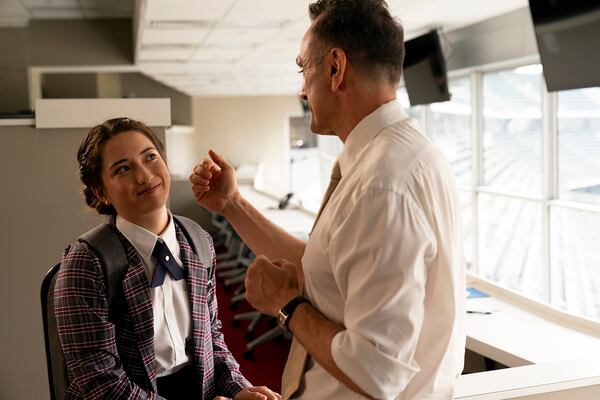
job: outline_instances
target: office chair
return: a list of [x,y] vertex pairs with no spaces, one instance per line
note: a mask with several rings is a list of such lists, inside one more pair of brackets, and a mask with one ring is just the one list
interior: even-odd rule
[[54,288],[57,275],[60,265],[60,263],[52,267],[47,273],[41,285],[41,303],[46,357],[49,387],[51,400],[63,399],[68,385],[68,375],[65,361],[58,333],[54,310]]
[[244,354],[244,359],[250,360],[254,358],[253,349],[259,345],[272,341],[278,340],[284,337],[285,333],[278,325],[274,327],[257,338],[249,342],[246,346]]

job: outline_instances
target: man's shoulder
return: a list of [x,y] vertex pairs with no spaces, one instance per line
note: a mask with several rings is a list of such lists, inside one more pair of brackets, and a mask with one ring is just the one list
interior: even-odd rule
[[362,172],[364,184],[371,188],[380,188],[397,191],[402,190],[405,184],[419,175],[435,174],[446,168],[445,159],[438,148],[413,124],[407,123],[393,125],[383,130],[373,141],[369,149],[365,152],[364,156]]

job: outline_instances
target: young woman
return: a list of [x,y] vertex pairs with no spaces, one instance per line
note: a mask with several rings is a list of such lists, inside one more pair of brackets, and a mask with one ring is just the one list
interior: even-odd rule
[[[87,205],[101,214],[108,215],[127,257],[128,265],[122,281],[122,301],[116,315],[109,315],[108,291],[102,263],[98,255],[88,244],[80,241],[72,245],[64,255],[55,287],[55,310],[60,338],[68,369],[69,383],[66,399],[183,399],[212,400],[216,395],[240,400],[277,400],[281,397],[265,387],[253,387],[241,374],[237,363],[227,348],[220,330],[214,284],[214,269],[203,265],[166,206],[170,188],[170,178],[164,155],[163,145],[149,128],[140,122],[125,118],[110,119],[91,129],[81,144],[78,153],[79,170]],[[168,269],[158,258],[172,261]],[[214,265],[215,258],[211,241],[211,258]],[[198,225],[198,231],[210,238]],[[206,271],[213,271],[213,276],[207,276]]]

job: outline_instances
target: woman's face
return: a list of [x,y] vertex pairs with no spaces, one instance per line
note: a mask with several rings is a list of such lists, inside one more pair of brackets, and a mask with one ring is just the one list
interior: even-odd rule
[[102,165],[101,178],[103,186],[103,195],[115,207],[117,214],[131,222],[146,220],[164,211],[170,188],[170,175],[165,162],[149,138],[137,131],[126,131],[118,134],[107,141],[104,146],[102,153]]

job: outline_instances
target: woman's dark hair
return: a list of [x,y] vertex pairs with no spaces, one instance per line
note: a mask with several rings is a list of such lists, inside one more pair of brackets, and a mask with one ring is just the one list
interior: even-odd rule
[[319,0],[309,5],[309,12],[311,20],[315,21],[313,29],[313,36],[316,40],[316,49],[323,53],[332,47],[339,47],[346,53],[349,60],[357,70],[369,75],[385,79],[392,85],[397,85],[400,81],[405,52],[404,43],[404,33],[401,23],[392,17],[384,0]]
[[84,186],[83,193],[85,197],[86,204],[100,214],[107,215],[116,216],[116,210],[112,204],[105,204],[95,195],[94,190],[100,193],[103,192],[101,176],[102,166],[102,152],[105,144],[108,140],[122,132],[135,131],[144,134],[152,143],[156,148],[161,157],[166,161],[163,144],[153,132],[150,128],[141,122],[127,118],[114,118],[108,120],[101,124],[91,128],[87,135],[81,143],[78,150],[77,157],[79,168],[79,176]]

